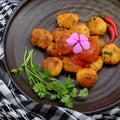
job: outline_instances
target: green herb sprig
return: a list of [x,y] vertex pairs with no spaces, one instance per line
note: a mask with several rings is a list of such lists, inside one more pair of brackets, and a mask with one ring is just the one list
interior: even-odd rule
[[24,53],[24,58],[23,62],[19,68],[12,69],[11,72],[15,74],[21,74],[25,73],[28,79],[30,85],[35,93],[42,99],[46,97],[47,96],[49,96],[51,100],[58,100],[66,106],[64,107],[72,108],[73,106],[73,98],[84,98],[88,96],[88,89],[86,88],[84,88],[79,91],[77,89],[75,86],[75,84],[73,84],[69,76],[66,78],[65,83],[64,83],[57,79],[51,76],[50,75],[50,71],[49,71],[46,69],[44,69],[41,73],[40,69],[41,65],[39,64],[34,64],[33,61],[34,54],[33,53],[33,49],[29,51],[26,49]]

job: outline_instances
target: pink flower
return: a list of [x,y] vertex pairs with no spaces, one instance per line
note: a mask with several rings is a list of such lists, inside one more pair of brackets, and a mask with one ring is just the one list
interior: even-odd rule
[[90,42],[88,40],[88,36],[87,38],[84,34],[80,34],[80,35],[77,33],[73,33],[70,37],[66,39],[66,41],[69,46],[73,46],[73,52],[76,54],[80,53],[84,50],[88,50],[90,47]]

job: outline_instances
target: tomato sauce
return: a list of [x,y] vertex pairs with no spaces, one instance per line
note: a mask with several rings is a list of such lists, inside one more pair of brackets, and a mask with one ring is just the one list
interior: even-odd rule
[[89,64],[94,61],[96,61],[99,57],[100,50],[99,49],[98,44],[94,39],[90,38],[89,39],[90,45],[90,49],[86,50],[83,50],[81,53],[77,54],[72,54],[71,57],[72,62],[75,64],[81,65],[81,67],[89,67]]

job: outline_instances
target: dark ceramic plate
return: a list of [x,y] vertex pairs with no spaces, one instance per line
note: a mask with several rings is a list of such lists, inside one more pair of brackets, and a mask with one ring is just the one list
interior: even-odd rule
[[[19,66],[22,63],[24,51],[26,47],[29,49],[33,49],[37,51],[37,55],[34,62],[41,63],[46,56],[46,53],[45,53],[39,49],[32,46],[30,41],[31,33],[32,29],[40,27],[51,31],[56,27],[57,27],[56,20],[56,15],[60,13],[67,12],[74,12],[78,14],[80,18],[80,22],[85,22],[85,23],[89,20],[91,16],[94,16],[102,13],[107,15],[114,19],[117,25],[119,35],[120,33],[120,1],[114,0],[29,0],[25,2],[18,8],[9,21],[4,34],[5,56],[5,60],[8,71]],[[95,86],[89,90],[89,96],[87,99],[83,100],[74,100],[74,105],[73,109],[81,112],[88,113],[102,110],[109,107],[114,105],[118,102],[120,101],[120,68],[120,64],[113,66],[105,66],[105,64],[103,68],[98,74],[98,80]],[[58,102],[57,101],[53,102],[47,99],[43,100],[40,100],[34,92],[33,92],[28,83],[28,81],[25,76],[21,75],[13,75],[11,74],[12,79],[15,84],[23,93],[31,98],[36,101],[43,104],[51,104],[59,106],[64,106]],[[107,32],[103,39],[105,39],[107,43],[109,40],[109,35]],[[63,72],[60,76],[60,80],[64,79],[66,76]],[[120,48],[120,41],[118,37],[115,42]],[[73,80],[74,82],[74,78],[73,76]]]

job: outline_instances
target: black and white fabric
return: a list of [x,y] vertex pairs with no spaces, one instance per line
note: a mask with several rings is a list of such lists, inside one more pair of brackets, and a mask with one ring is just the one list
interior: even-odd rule
[[107,110],[97,114],[94,114],[86,115],[82,113],[65,108],[63,108],[51,105],[41,104],[38,103],[33,101],[29,98],[28,98],[19,91],[13,84],[6,70],[6,69],[3,58],[4,58],[4,54],[3,43],[2,38],[5,27],[7,22],[12,14],[19,4],[21,4],[23,0],[0,0],[0,120],[120,120],[120,107],[119,105],[115,107],[110,110]]

